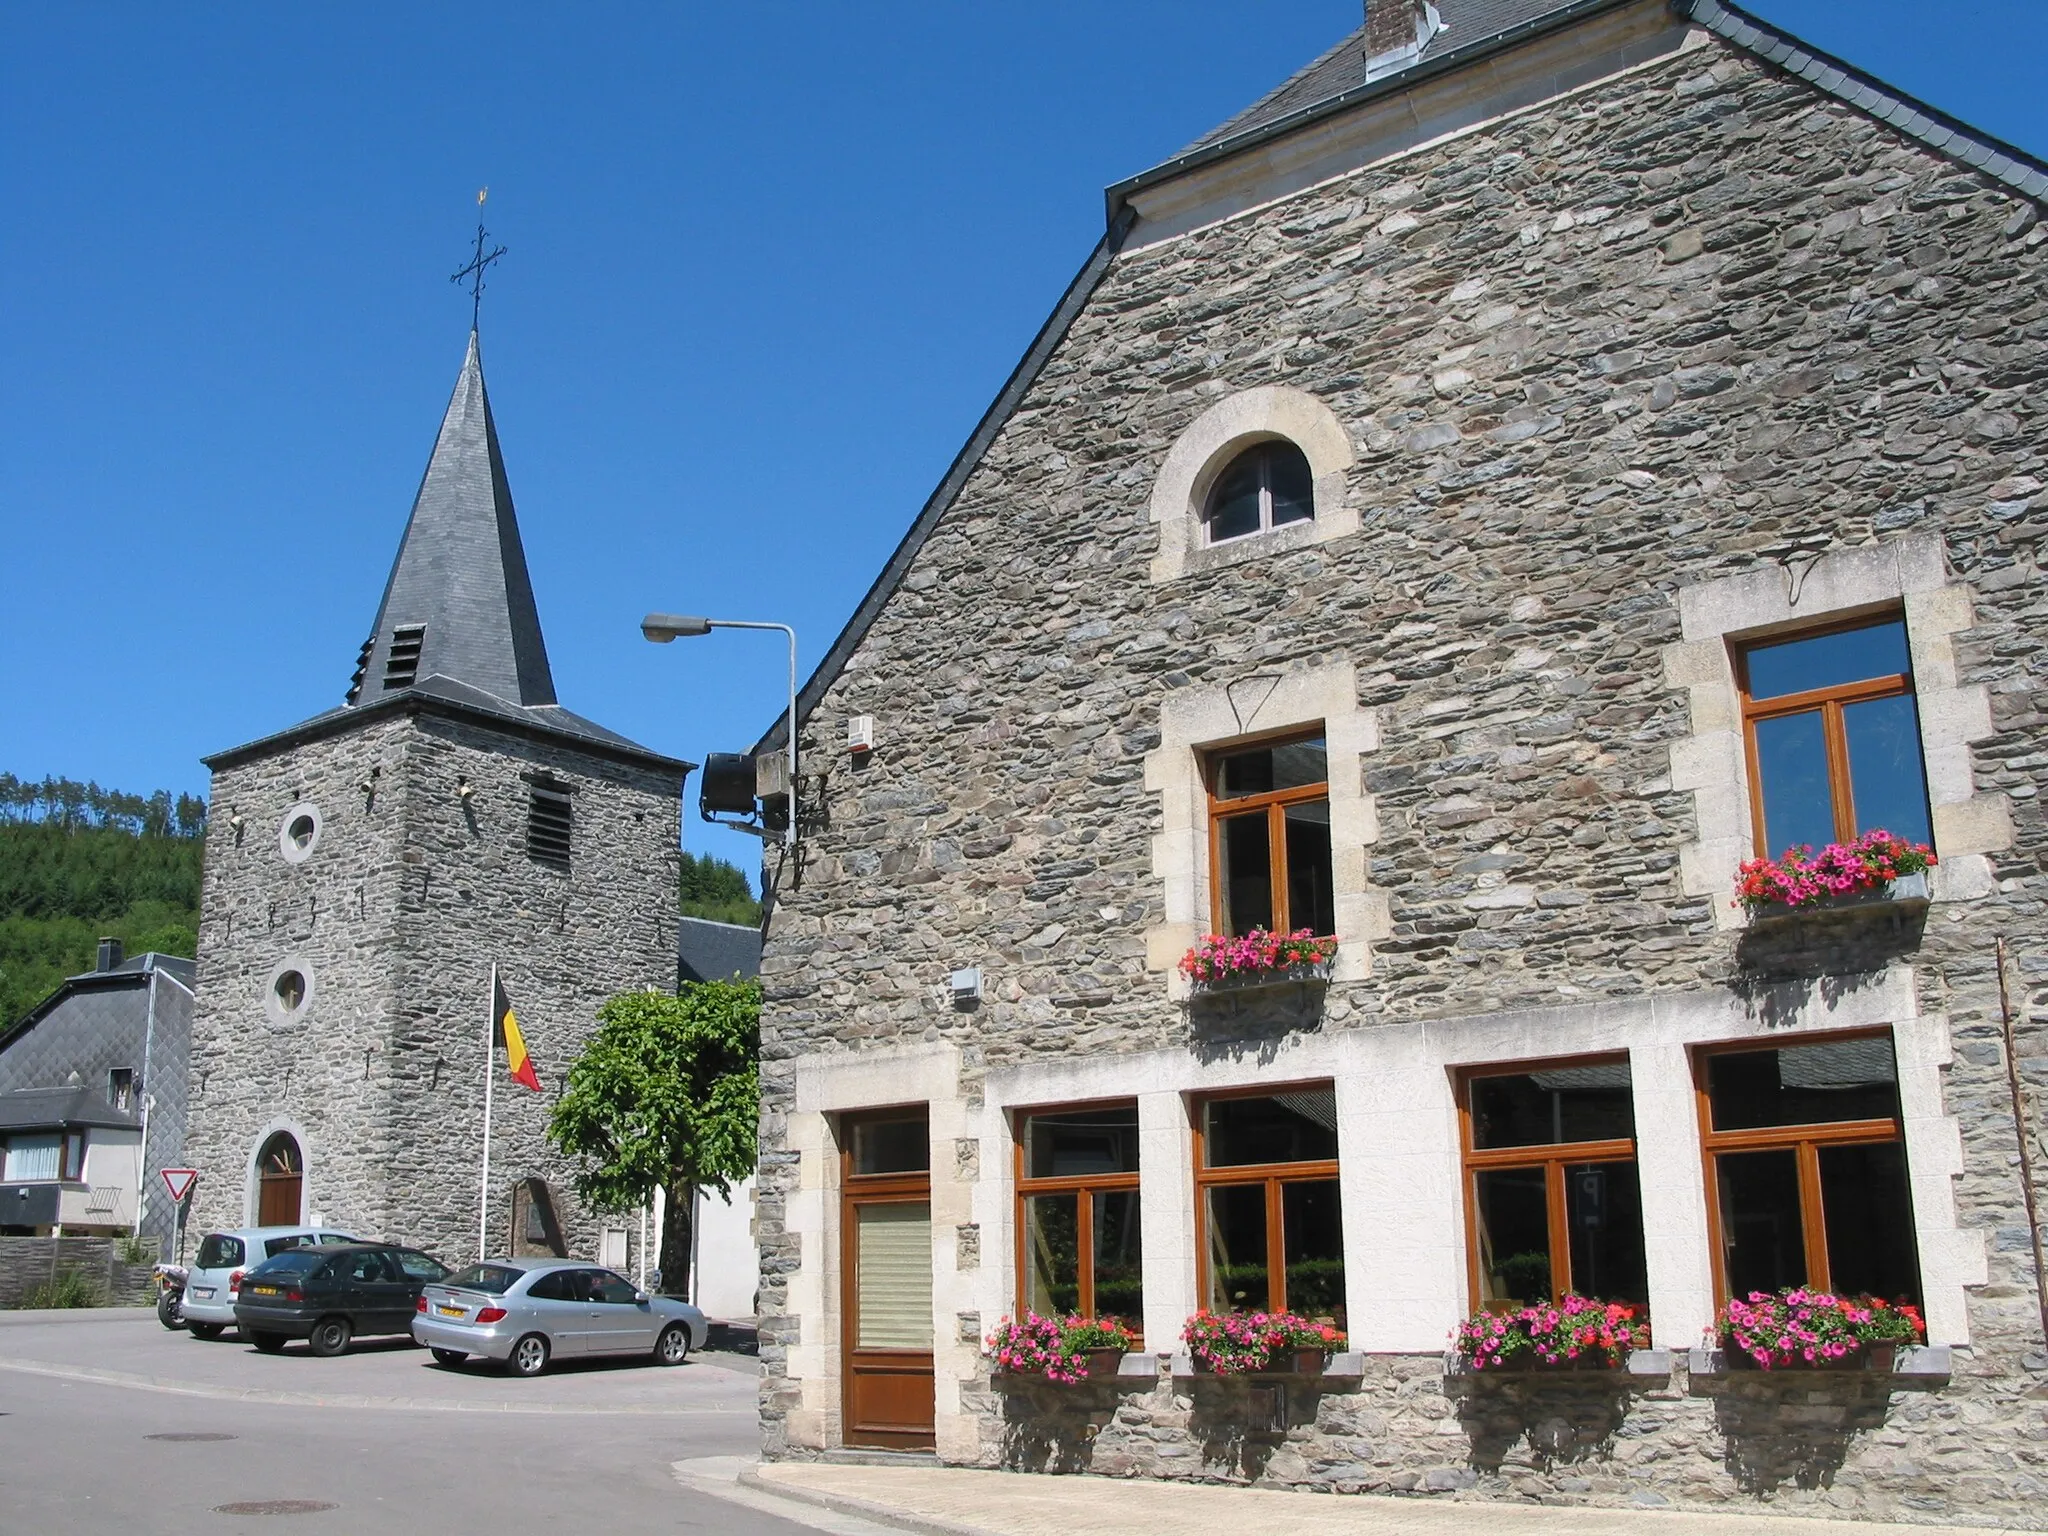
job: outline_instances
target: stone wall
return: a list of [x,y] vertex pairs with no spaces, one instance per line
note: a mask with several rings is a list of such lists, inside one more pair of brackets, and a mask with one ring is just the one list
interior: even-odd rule
[[[254,1219],[250,1161],[270,1129],[292,1129],[308,1161],[304,1209],[343,1229],[416,1243],[453,1262],[474,1256],[491,966],[496,962],[545,1088],[535,1096],[496,1071],[490,1247],[508,1243],[512,1184],[529,1174],[547,1178],[560,1198],[572,1252],[595,1256],[598,1227],[569,1194],[570,1169],[543,1145],[547,1112],[605,997],[625,989],[673,986],[678,787],[651,766],[631,766],[428,714],[367,722],[362,729],[222,769],[212,791],[223,812],[209,829],[188,1146],[200,1175],[193,1230]],[[540,772],[571,788],[575,851],[567,874],[526,855],[527,776]],[[290,956],[306,961],[315,983],[302,1016],[277,1023],[262,1002],[274,966]],[[277,828],[291,806],[317,804],[323,824],[311,856],[296,864],[279,856]]]
[[[790,1311],[791,1277],[834,1260],[792,1232],[798,1063],[921,1041],[957,1049],[968,1103],[1000,1064],[1196,1048],[1146,938],[1163,920],[1152,845],[1163,819],[1142,772],[1170,694],[1192,685],[1251,689],[1341,657],[1378,729],[1361,771],[1374,816],[1366,872],[1388,915],[1365,978],[1331,985],[1321,1030],[1749,986],[1713,894],[1687,890],[1680,850],[1702,839],[1693,792],[1673,783],[1673,751],[1695,728],[1664,656],[1683,641],[1678,594],[1705,581],[1912,533],[1937,534],[1971,612],[1952,642],[1958,683],[1988,691],[1988,730],[1965,749],[1975,786],[2010,830],[1971,847],[1984,878],[1938,899],[1907,952],[1883,956],[1950,1025],[1945,1108],[1961,1125],[1958,1219],[1989,1247],[1954,1382],[1869,1412],[1763,1398],[1766,1431],[1837,1420],[1848,1427],[1834,1468],[1807,1478],[1744,1469],[1758,1420],[1753,1383],[1637,1394],[1585,1473],[1488,1462],[1497,1433],[1467,1434],[1435,1359],[1387,1359],[1264,1459],[1213,1459],[1196,1410],[1166,1386],[1121,1408],[1095,1439],[1095,1469],[1594,1500],[1715,1503],[1767,1495],[1812,1511],[2040,1524],[2048,1354],[2038,1333],[1999,1035],[1992,938],[2014,945],[2022,1074],[2048,1089],[2048,830],[2038,809],[2044,613],[2035,549],[2048,524],[2040,387],[2048,367],[2048,230],[2006,192],[1735,51],[1711,43],[1117,261],[810,719],[809,764],[831,766],[801,885],[783,892],[764,958],[762,1405],[769,1454],[804,1454],[787,1425],[805,1390],[789,1349],[830,1335],[830,1321]],[[1271,384],[1312,392],[1347,425],[1358,534],[1159,582],[1152,485],[1180,435],[1220,398]],[[978,1459],[1002,1461],[1016,1432],[999,1399],[964,1381],[958,1408],[981,1425]],[[877,747],[864,762],[833,758],[849,715],[873,716]],[[939,984],[968,964],[986,976],[979,1008],[952,1009]]]

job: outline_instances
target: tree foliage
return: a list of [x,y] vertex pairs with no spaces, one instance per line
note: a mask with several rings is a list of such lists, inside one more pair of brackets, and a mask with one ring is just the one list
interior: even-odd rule
[[53,777],[34,783],[0,772],[0,1028],[10,1025],[71,975],[91,968],[98,937],[117,936],[131,954],[149,949],[190,957],[196,950],[205,805],[199,798],[160,791],[143,797]]
[[747,926],[758,926],[762,912],[745,873],[736,865],[710,855],[693,855],[686,852],[681,855],[679,883],[680,909],[683,915]]
[[667,1191],[659,1265],[672,1284],[680,1284],[688,1269],[692,1207],[696,1188],[707,1185],[725,1196],[755,1168],[759,1109],[759,984],[751,981],[689,983],[675,996],[649,991],[612,997],[599,1012],[599,1028],[569,1071],[564,1092],[552,1112],[548,1138],[580,1166],[574,1182],[579,1196],[600,1212],[626,1212],[645,1207],[657,1188]]

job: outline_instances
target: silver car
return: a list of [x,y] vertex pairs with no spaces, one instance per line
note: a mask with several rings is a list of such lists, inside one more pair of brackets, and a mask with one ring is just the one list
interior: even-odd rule
[[416,1305],[411,1333],[443,1366],[457,1366],[472,1354],[504,1363],[514,1375],[535,1377],[553,1360],[643,1353],[662,1365],[678,1365],[707,1339],[709,1323],[696,1307],[664,1296],[651,1296],[609,1269],[573,1260],[506,1258],[477,1263],[445,1280],[427,1285]]

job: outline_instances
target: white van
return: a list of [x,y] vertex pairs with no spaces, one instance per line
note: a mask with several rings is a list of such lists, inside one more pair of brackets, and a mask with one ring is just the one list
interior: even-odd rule
[[181,1309],[184,1322],[195,1337],[209,1341],[236,1324],[234,1307],[244,1274],[274,1255],[302,1246],[347,1244],[357,1241],[353,1235],[320,1227],[273,1226],[208,1233],[201,1241],[186,1280]]

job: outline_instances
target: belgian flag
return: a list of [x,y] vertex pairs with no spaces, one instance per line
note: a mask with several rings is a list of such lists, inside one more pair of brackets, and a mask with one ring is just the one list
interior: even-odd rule
[[493,1008],[495,1043],[506,1047],[509,1076],[533,1092],[540,1092],[542,1086],[518,1025],[514,1009],[504,988],[494,977],[494,995]]

